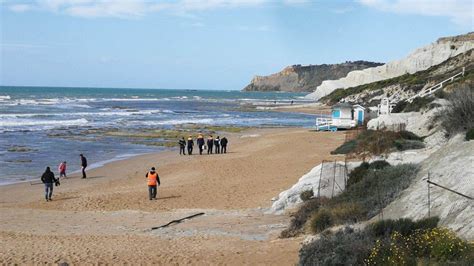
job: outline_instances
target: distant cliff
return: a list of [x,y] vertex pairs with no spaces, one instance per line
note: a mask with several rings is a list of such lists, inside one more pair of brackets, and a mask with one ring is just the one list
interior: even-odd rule
[[307,66],[295,65],[287,67],[280,72],[266,76],[257,76],[253,78],[250,84],[243,89],[245,91],[277,91],[300,92],[313,92],[324,80],[341,78],[346,76],[350,72],[354,70],[359,70],[382,65],[384,64],[364,61],[359,61],[349,62],[351,61],[340,64],[333,64],[311,65]]

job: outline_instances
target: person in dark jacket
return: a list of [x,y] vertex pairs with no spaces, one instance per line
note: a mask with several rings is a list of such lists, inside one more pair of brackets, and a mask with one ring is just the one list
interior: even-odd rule
[[157,190],[157,186],[160,186],[160,179],[158,174],[155,170],[155,167],[152,167],[150,171],[146,173],[147,182],[149,193],[149,200],[156,200]]
[[187,140],[187,143],[188,155],[192,155],[193,148],[194,144],[194,142],[191,135],[190,135]]
[[218,154],[220,153],[220,138],[218,135],[215,140],[214,138],[215,153]]
[[207,140],[207,146],[208,150],[207,151],[208,154],[212,154],[213,152],[213,137],[214,136],[210,135]]
[[180,156],[181,154],[186,155],[185,150],[186,144],[186,142],[183,136],[178,142],[180,147]]
[[45,187],[45,197],[46,201],[51,201],[52,199],[53,187],[53,183],[59,184],[59,181],[55,178],[54,174],[50,169],[50,167],[47,167],[45,171],[41,177],[41,181],[44,183]]
[[204,147],[205,143],[203,136],[200,134],[199,134],[196,141],[198,146],[200,155],[202,155],[203,149],[203,145]]
[[86,178],[86,174],[85,170],[87,166],[87,161],[86,157],[82,154],[80,154],[81,162],[82,179],[83,178],[85,179]]
[[220,142],[221,146],[221,151],[222,153],[226,153],[226,149],[227,147],[228,141],[226,137],[223,137]]

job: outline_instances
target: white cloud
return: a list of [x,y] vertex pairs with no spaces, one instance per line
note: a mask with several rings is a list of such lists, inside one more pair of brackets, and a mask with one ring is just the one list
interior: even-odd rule
[[[14,4],[8,5],[9,9],[15,12],[24,12],[30,10],[39,10],[69,15],[73,16],[89,18],[98,17],[108,17],[129,18],[140,17],[150,13],[167,10],[177,14],[184,14],[194,11],[201,11],[224,8],[253,7],[272,2],[272,0],[181,0],[177,1],[163,0],[157,0],[153,1],[149,0],[37,0],[28,4]],[[299,1],[297,0],[279,0],[282,1]]]
[[310,0],[283,0],[283,4],[284,3],[288,5],[298,5],[305,4],[311,2]]
[[466,25],[474,29],[474,1],[470,0],[392,0],[359,0],[357,1],[363,5],[383,11],[401,14],[415,14],[427,16],[440,16],[449,17],[455,24]]
[[31,9],[31,5],[25,4],[15,4],[10,6],[9,5],[9,9],[15,12],[23,12],[27,11]]

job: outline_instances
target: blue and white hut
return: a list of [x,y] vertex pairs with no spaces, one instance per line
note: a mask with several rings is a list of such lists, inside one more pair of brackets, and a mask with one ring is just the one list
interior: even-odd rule
[[347,103],[339,103],[332,106],[332,111],[330,117],[325,117],[317,118],[316,123],[316,130],[322,130],[335,131],[338,129],[347,129],[354,128],[358,126],[363,124],[365,116],[365,108],[359,104],[354,105]]

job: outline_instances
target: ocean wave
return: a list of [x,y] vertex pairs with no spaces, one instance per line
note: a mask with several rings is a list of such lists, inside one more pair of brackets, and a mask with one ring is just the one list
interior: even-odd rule
[[0,101],[9,100],[12,98],[8,95],[0,95]]
[[82,119],[66,120],[40,120],[24,119],[4,120],[0,120],[0,127],[15,127],[36,126],[64,126],[83,125],[89,122],[88,121],[87,119],[81,118]]
[[171,110],[152,109],[146,110],[129,110],[125,109],[121,111],[108,111],[111,110],[116,110],[109,108],[102,108],[103,112],[82,112],[60,113],[33,113],[11,114],[0,114],[0,124],[4,119],[19,118],[40,118],[59,117],[82,116],[121,116],[144,115],[149,115],[163,113],[167,113],[169,114],[176,113]]
[[173,119],[158,121],[130,121],[129,120],[128,125],[151,125],[149,124],[158,125],[166,125],[170,126],[170,125],[191,124],[214,124],[215,120],[216,119],[208,118],[203,118],[201,119]]

